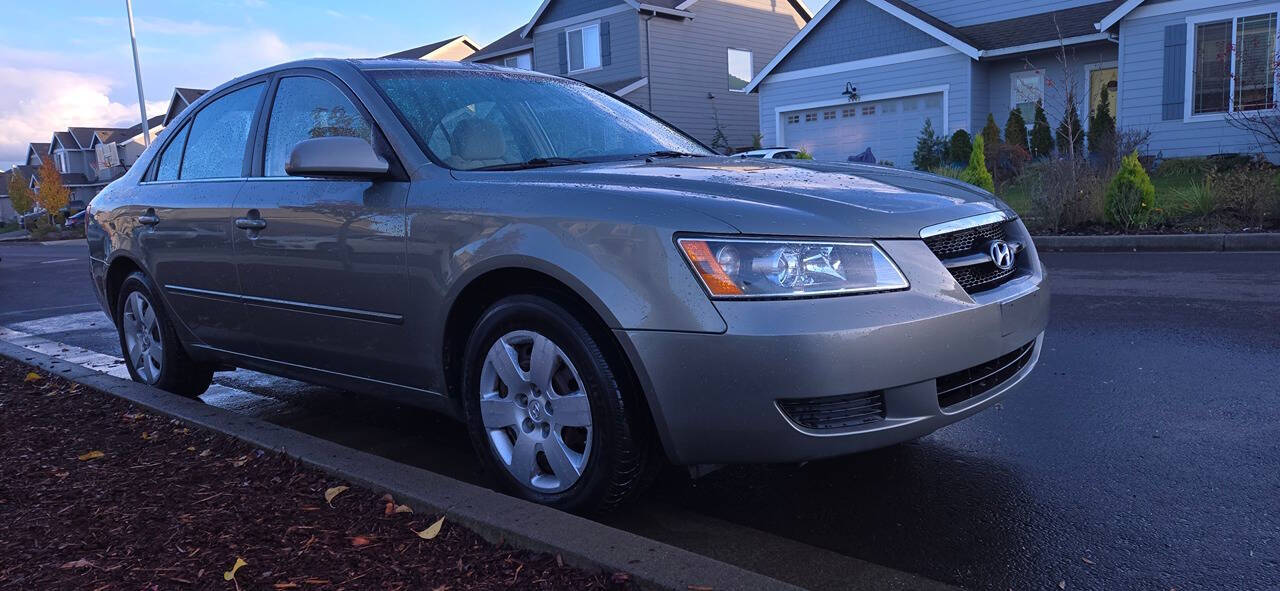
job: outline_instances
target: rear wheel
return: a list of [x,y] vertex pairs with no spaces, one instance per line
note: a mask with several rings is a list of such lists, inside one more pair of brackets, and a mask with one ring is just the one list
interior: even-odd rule
[[597,512],[608,510],[633,498],[647,481],[652,457],[647,440],[636,427],[641,419],[631,406],[636,398],[624,394],[615,371],[588,330],[567,310],[551,300],[537,296],[514,296],[497,302],[483,314],[466,346],[463,404],[469,432],[486,468],[504,490],[532,501],[572,511]]
[[146,276],[136,271],[125,279],[118,292],[116,312],[117,326],[121,347],[130,375],[134,381],[154,386],[173,393],[188,397],[197,397],[207,389],[211,383],[214,369],[212,365],[197,363],[189,358],[178,339],[170,318],[159,302],[154,287]]

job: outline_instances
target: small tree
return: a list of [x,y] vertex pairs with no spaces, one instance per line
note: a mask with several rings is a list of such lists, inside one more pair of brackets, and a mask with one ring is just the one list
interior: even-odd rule
[[950,164],[962,166],[967,164],[971,154],[972,148],[972,138],[965,129],[959,129],[951,137],[947,151],[947,159]]
[[1100,101],[1095,113],[1091,116],[1089,129],[1087,135],[1089,152],[1108,158],[1113,157],[1114,153],[1116,136],[1115,121],[1110,112],[1109,90],[1104,84],[1100,94]]
[[752,145],[753,149],[761,149],[762,147],[763,135],[758,132],[752,134]]
[[35,201],[47,212],[52,216],[68,205],[71,192],[62,184],[61,177],[53,162],[53,158],[46,158],[40,167],[38,173],[39,187],[34,197]]
[[1068,91],[1066,98],[1066,109],[1057,129],[1056,137],[1057,147],[1061,157],[1076,158],[1083,155],[1084,135],[1081,123],[1078,114],[1076,98],[1074,92]]
[[1111,182],[1105,194],[1105,212],[1108,219],[1114,223],[1121,225],[1125,231],[1142,221],[1153,206],[1155,190],[1150,178],[1138,159],[1138,154],[1135,150],[1123,159],[1119,170]]
[[986,123],[981,132],[985,152],[984,157],[987,162],[991,163],[1001,142],[1001,131],[994,119],[993,114],[989,113]]
[[913,167],[918,170],[928,171],[937,167],[942,163],[945,141],[938,137],[932,126],[931,119],[926,118],[924,125],[917,140],[917,145],[912,160]]
[[1028,139],[1026,128],[1026,123],[1023,117],[1020,109],[1014,108],[1010,113],[1005,128],[1005,143],[1022,148],[1024,150],[1029,150]]
[[995,190],[993,177],[987,167],[984,154],[985,144],[983,135],[975,136],[968,165],[961,174],[961,180],[991,192]]
[[14,169],[8,180],[7,187],[8,194],[10,198],[12,206],[17,213],[21,215],[29,212],[33,207],[35,203],[29,187],[29,180],[22,174],[20,170]]
[[1030,138],[1030,149],[1031,155],[1035,158],[1041,158],[1049,156],[1053,150],[1053,139],[1051,130],[1041,101],[1037,101],[1035,110],[1033,126]]

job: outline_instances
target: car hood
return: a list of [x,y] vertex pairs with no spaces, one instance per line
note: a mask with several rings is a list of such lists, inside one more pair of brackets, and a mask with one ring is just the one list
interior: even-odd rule
[[564,184],[623,189],[633,196],[640,192],[652,198],[669,199],[724,222],[747,234],[829,237],[916,238],[925,226],[1008,208],[991,194],[965,183],[938,176],[880,166],[804,161],[775,162],[712,157],[706,158],[655,159],[651,162],[632,161],[548,168],[504,173],[512,182]]

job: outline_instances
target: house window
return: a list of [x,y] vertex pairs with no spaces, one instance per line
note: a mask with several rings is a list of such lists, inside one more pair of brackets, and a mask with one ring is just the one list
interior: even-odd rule
[[875,104],[870,106],[864,106],[861,110],[861,114],[865,116],[868,115],[874,115],[876,112],[876,108]]
[[504,58],[503,63],[504,66],[510,68],[516,68],[528,70],[532,70],[531,53],[522,53]]
[[1036,105],[1044,99],[1044,73],[1040,70],[1016,72],[1011,75],[1011,95],[1010,104],[1021,112],[1023,118],[1029,129],[1034,123]]
[[575,72],[599,68],[602,66],[601,58],[600,29],[599,23],[592,24],[566,31],[567,43],[569,72]]
[[800,115],[788,115],[785,121],[789,124],[795,124],[799,123],[800,119]]
[[1196,24],[1194,28],[1192,71],[1192,114],[1226,113],[1236,111],[1268,109],[1275,107],[1275,89],[1276,13],[1271,13]]
[[846,108],[842,110],[842,117],[847,118],[854,117],[856,113],[856,108]]
[[832,120],[836,119],[836,111],[827,111],[823,113],[823,120]]
[[727,52],[728,58],[728,89],[732,91],[742,91],[750,81],[753,75],[753,56],[751,51],[729,48]]
[[55,153],[58,171],[65,174],[70,172],[65,151],[59,151]]
[[815,113],[806,113],[805,116],[805,121],[808,122],[816,122],[817,120],[817,114]]

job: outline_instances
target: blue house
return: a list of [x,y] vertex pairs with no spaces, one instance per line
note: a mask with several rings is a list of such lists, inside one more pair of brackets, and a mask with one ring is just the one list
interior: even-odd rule
[[1150,131],[1149,153],[1172,157],[1265,152],[1275,159],[1274,147],[1263,147],[1254,135],[1229,124],[1233,116],[1261,114],[1276,116],[1276,69],[1277,3],[1264,1],[1198,0],[1021,0],[1017,2],[985,0],[831,0],[753,79],[746,89],[760,95],[760,128],[766,144],[805,147],[818,159],[843,160],[870,147],[878,158],[909,168],[916,137],[928,118],[939,134],[981,130],[989,113],[1003,129],[1011,109],[1020,109],[1030,127],[1036,102],[1041,100],[1053,127],[1067,111],[1067,93],[1074,93],[1082,122],[1097,108],[1103,87],[1109,90],[1109,104],[1120,128]]

